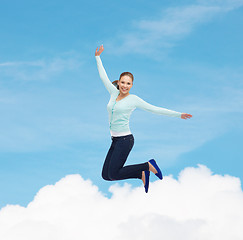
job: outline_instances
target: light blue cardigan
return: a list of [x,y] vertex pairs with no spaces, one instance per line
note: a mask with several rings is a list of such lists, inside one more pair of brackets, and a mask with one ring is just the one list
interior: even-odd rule
[[129,126],[129,120],[132,112],[137,108],[138,108],[157,114],[170,116],[175,117],[181,117],[181,113],[152,105],[146,102],[137,96],[132,94],[130,94],[126,97],[116,103],[116,100],[119,94],[119,90],[112,84],[108,77],[104,68],[101,60],[99,56],[95,56],[100,77],[111,96],[107,108],[109,115],[110,130],[112,136],[123,136],[131,133]]

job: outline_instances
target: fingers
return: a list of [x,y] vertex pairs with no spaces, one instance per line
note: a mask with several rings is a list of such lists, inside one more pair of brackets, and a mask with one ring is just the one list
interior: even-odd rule
[[189,114],[183,113],[181,116],[182,119],[189,119],[193,116],[190,114]]
[[104,49],[103,44],[99,47],[97,47],[95,53],[97,54],[101,54],[102,53]]
[[103,45],[104,44],[100,45],[101,46],[96,48],[99,49],[99,50],[104,48]]
[[192,116],[193,115],[187,114],[185,117],[185,119],[190,119]]

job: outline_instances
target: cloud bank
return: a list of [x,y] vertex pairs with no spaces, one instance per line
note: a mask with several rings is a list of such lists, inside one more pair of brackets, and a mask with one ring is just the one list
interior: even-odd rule
[[129,184],[120,185],[116,183],[110,186],[111,197],[107,198],[90,180],[85,180],[79,175],[68,175],[53,185],[45,186],[38,192],[33,201],[29,203],[27,207],[16,205],[8,205],[0,210],[0,240],[37,240],[42,239],[49,240],[57,239],[61,240],[92,239],[111,240],[116,239],[120,240],[141,239],[162,239],[175,240],[179,239],[198,240],[212,239],[216,240],[243,239],[242,227],[243,223],[243,194],[239,178],[213,174],[206,166],[200,165],[196,168],[186,168],[179,175],[178,180],[169,175],[162,181],[151,182],[149,193],[145,195],[143,187],[132,188]]

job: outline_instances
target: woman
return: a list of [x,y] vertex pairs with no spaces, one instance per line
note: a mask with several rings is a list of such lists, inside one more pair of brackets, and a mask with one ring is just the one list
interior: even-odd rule
[[152,159],[145,163],[126,166],[124,165],[129,154],[134,144],[134,139],[129,127],[129,119],[132,112],[137,107],[154,113],[159,114],[177,117],[181,117],[183,119],[187,119],[193,116],[185,113],[181,113],[158,107],[151,105],[135,95],[128,93],[133,85],[133,76],[131,73],[127,72],[122,73],[118,81],[116,81],[117,87],[110,82],[101,61],[100,56],[104,49],[103,45],[96,49],[95,56],[100,77],[111,96],[110,100],[107,106],[108,112],[109,114],[110,130],[112,138],[112,143],[105,160],[102,171],[102,178],[109,181],[115,180],[119,180],[133,178],[137,178],[142,180],[145,188],[145,192],[148,193],[150,171],[152,171],[158,178],[162,180],[162,173],[154,159]]

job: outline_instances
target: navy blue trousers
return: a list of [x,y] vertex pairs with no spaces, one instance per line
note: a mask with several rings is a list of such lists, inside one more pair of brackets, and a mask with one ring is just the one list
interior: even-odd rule
[[112,143],[108,152],[103,166],[102,173],[102,178],[108,181],[117,180],[121,180],[125,179],[136,178],[141,179],[142,177],[142,171],[149,170],[149,167],[148,162],[140,164],[131,165],[125,166],[124,165],[131,150],[134,144],[134,138],[132,134],[130,134],[130,135],[118,137],[112,137]]

